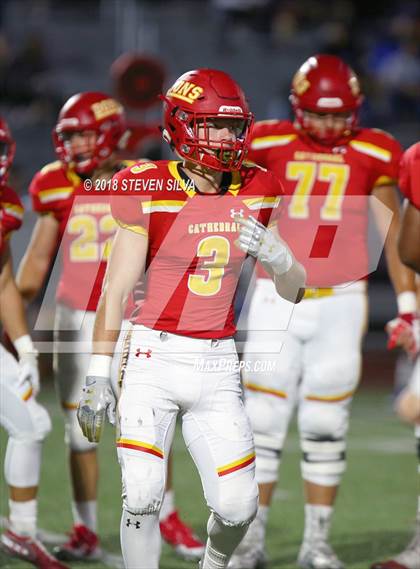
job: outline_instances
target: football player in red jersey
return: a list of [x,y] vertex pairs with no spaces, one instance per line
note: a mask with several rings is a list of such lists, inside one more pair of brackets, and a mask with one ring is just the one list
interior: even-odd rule
[[183,74],[168,91],[164,99],[164,138],[183,160],[179,161],[161,161],[137,165],[115,175],[121,194],[112,197],[112,212],[119,225],[108,266],[106,287],[100,301],[94,331],[94,349],[78,414],[81,426],[89,440],[99,440],[106,409],[116,407],[109,381],[112,355],[124,312],[125,301],[146,267],[147,289],[141,311],[133,318],[134,326],[126,340],[121,395],[118,403],[119,429],[117,444],[123,482],[123,511],[121,525],[121,540],[125,566],[132,569],[158,569],[160,554],[158,515],[164,491],[166,465],[177,415],[181,415],[184,440],[200,474],[207,503],[212,512],[207,525],[208,539],[200,567],[204,569],[225,569],[233,551],[256,513],[258,492],[254,476],[254,448],[251,430],[242,402],[238,360],[234,342],[233,300],[245,254],[258,257],[273,277],[278,291],[294,303],[302,294],[305,272],[276,233],[266,227],[273,212],[278,210],[282,189],[276,178],[264,169],[243,164],[249,141],[249,130],[253,119],[242,91],[229,75],[218,70],[200,69]]
[[289,312],[284,302],[276,295],[269,278],[260,270],[248,317],[248,334],[245,360],[254,358],[252,344],[257,341],[282,343],[281,353],[266,356],[277,364],[275,372],[252,374],[245,371],[246,407],[252,422],[256,447],[256,475],[260,491],[260,505],[257,517],[232,559],[231,568],[253,569],[265,559],[265,534],[268,511],[276,485],[283,446],[294,407],[298,405],[298,424],[303,455],[301,465],[305,491],[305,524],[303,540],[298,557],[298,565],[310,569],[341,569],[343,565],[329,545],[329,533],[336,494],[346,466],[346,439],[351,401],[359,380],[361,360],[361,348],[366,316],[366,276],[373,269],[372,258],[380,255],[379,247],[368,256],[367,236],[369,204],[378,215],[381,233],[386,234],[390,209],[394,215],[384,245],[390,275],[397,297],[399,313],[398,322],[412,320],[416,307],[414,277],[400,262],[397,250],[398,216],[399,205],[395,190],[401,150],[396,140],[383,131],[358,127],[357,119],[362,97],[357,76],[340,58],[328,55],[318,55],[309,58],[294,75],[290,98],[295,117],[294,121],[275,120],[256,123],[252,135],[250,159],[274,172],[283,184],[287,198],[280,223],[282,236],[307,270],[307,287],[304,299],[293,311],[289,322],[281,329],[282,314]]
[[28,331],[23,303],[14,279],[9,244],[10,235],[22,225],[23,207],[18,195],[7,185],[8,173],[14,157],[15,144],[6,122],[0,117],[0,305],[1,323],[13,343],[19,358],[18,363],[13,356],[0,345],[1,371],[0,376],[0,423],[7,431],[9,435],[4,466],[6,482],[9,486],[9,527],[0,537],[1,546],[9,555],[23,559],[42,569],[66,569],[63,565],[48,552],[37,538],[37,493],[40,475],[42,443],[52,427],[47,410],[35,400],[40,387],[37,360],[37,354]]
[[[89,442],[82,434],[76,418],[76,410],[88,364],[93,323],[101,288],[111,241],[117,226],[111,214],[109,201],[110,181],[113,174],[131,162],[117,160],[115,154],[126,134],[124,111],[119,102],[98,91],[75,94],[63,106],[53,133],[54,146],[59,160],[45,166],[34,177],[29,189],[34,209],[40,216],[34,229],[32,239],[19,269],[17,283],[26,301],[32,300],[40,290],[50,268],[55,253],[60,243],[61,263],[58,270],[60,275],[56,296],[57,302],[55,327],[54,364],[57,391],[64,415],[73,494],[72,508],[74,524],[70,540],[56,549],[56,555],[63,559],[96,559],[102,555],[97,536],[97,507],[96,503],[98,472],[96,445]],[[198,558],[205,547],[180,519],[174,507],[173,490],[166,493],[162,521],[162,535],[182,556]],[[65,346],[70,340],[80,344],[74,353],[69,353]],[[117,382],[119,359],[115,358],[113,378]]]
[[[404,206],[399,242],[399,251],[402,261],[420,275],[420,252],[419,247],[420,225],[420,141],[410,147],[404,154],[401,163],[399,182],[400,189],[406,198]],[[414,424],[420,473],[420,369],[419,344],[417,344],[417,356],[409,385],[402,392],[397,401],[397,412],[404,421]],[[412,539],[405,550],[391,559],[373,564],[371,569],[420,569],[420,496],[418,496],[417,503],[416,529]]]

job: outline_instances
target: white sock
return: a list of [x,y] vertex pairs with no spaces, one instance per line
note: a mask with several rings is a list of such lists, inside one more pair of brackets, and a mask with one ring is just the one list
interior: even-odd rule
[[12,531],[17,534],[26,536],[35,537],[36,535],[37,509],[37,501],[36,499],[23,502],[16,502],[9,499],[9,519],[11,532]]
[[225,569],[229,560],[228,556],[217,551],[211,547],[210,540],[208,540],[206,546],[201,569]]
[[159,527],[159,518],[157,513],[141,515],[135,515],[123,510],[121,521],[120,535],[121,541],[121,547],[124,560],[124,565],[126,569],[158,569],[160,556],[161,542]]
[[229,526],[224,524],[212,513],[209,518],[207,525],[208,538],[205,551],[202,562],[202,569],[225,569],[227,566],[232,554],[243,538],[248,528],[248,525],[238,526]]
[[311,541],[320,539],[327,541],[329,535],[333,511],[333,507],[321,505],[305,504],[305,520],[304,541]]
[[159,520],[162,521],[164,520],[175,511],[174,495],[174,491],[172,490],[167,490],[164,495],[164,497],[162,505],[159,516]]
[[265,528],[267,524],[269,511],[269,506],[263,505],[260,504],[258,507],[257,516],[256,516],[262,523],[264,527]]
[[97,500],[90,500],[92,501],[76,502],[72,501],[72,511],[74,523],[76,525],[83,525],[89,528],[92,532],[97,533]]

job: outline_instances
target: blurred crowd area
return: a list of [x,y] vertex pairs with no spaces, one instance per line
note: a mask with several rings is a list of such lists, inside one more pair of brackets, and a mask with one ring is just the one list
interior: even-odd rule
[[[363,125],[387,129],[406,147],[418,140],[420,119],[420,4],[414,0],[370,2],[296,0],[1,0],[0,8],[0,113],[7,118],[18,143],[12,182],[30,209],[26,188],[34,173],[46,163],[55,159],[51,141],[51,132],[62,104],[71,94],[86,90],[99,90],[115,94],[115,86],[110,71],[112,63],[123,53],[134,52],[150,55],[161,60],[167,85],[186,70],[198,67],[214,67],[230,72],[243,87],[258,119],[290,116],[288,97],[292,76],[303,61],[314,53],[330,53],[343,57],[359,74],[366,97],[361,118]],[[128,109],[130,119],[145,124],[159,121],[160,113],[158,104],[147,110]],[[30,217],[25,229],[17,235],[19,257],[29,237],[34,219]],[[373,279],[384,279],[382,267]],[[138,156],[147,152],[139,147]]]

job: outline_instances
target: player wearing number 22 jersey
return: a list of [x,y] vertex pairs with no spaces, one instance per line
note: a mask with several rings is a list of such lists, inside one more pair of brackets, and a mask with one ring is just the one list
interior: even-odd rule
[[[343,566],[327,542],[335,494],[346,465],[345,456],[350,403],[359,379],[361,359],[360,345],[366,322],[366,277],[376,266],[382,247],[368,251],[369,208],[381,220],[382,232],[391,208],[398,219],[398,201],[394,194],[401,154],[400,144],[384,131],[357,127],[357,112],[362,100],[357,77],[343,61],[334,56],[320,55],[309,58],[295,74],[290,97],[296,120],[270,120],[257,123],[253,129],[249,159],[275,173],[283,185],[286,196],[279,224],[280,233],[307,271],[307,287],[303,302],[293,308],[275,294],[271,281],[260,268],[248,318],[248,334],[245,359],[262,358],[254,349],[255,344],[277,346],[277,352],[263,356],[275,363],[275,371],[254,373],[244,370],[248,412],[252,421],[256,446],[256,474],[260,489],[260,512],[232,561],[232,569],[254,568],[265,559],[264,542],[267,514],[277,479],[280,460],[289,422],[296,404],[303,457],[301,467],[306,497],[304,538],[298,559],[302,567],[339,569]],[[412,281],[396,255],[396,225],[392,223],[385,249],[396,291],[400,300],[400,313],[411,313],[416,309]]]

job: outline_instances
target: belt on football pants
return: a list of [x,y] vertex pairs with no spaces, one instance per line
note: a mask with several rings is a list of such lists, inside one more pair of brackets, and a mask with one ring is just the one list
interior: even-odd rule
[[303,299],[317,299],[322,298],[349,293],[360,292],[366,292],[367,287],[365,279],[351,283],[343,283],[342,285],[335,287],[306,288]]

